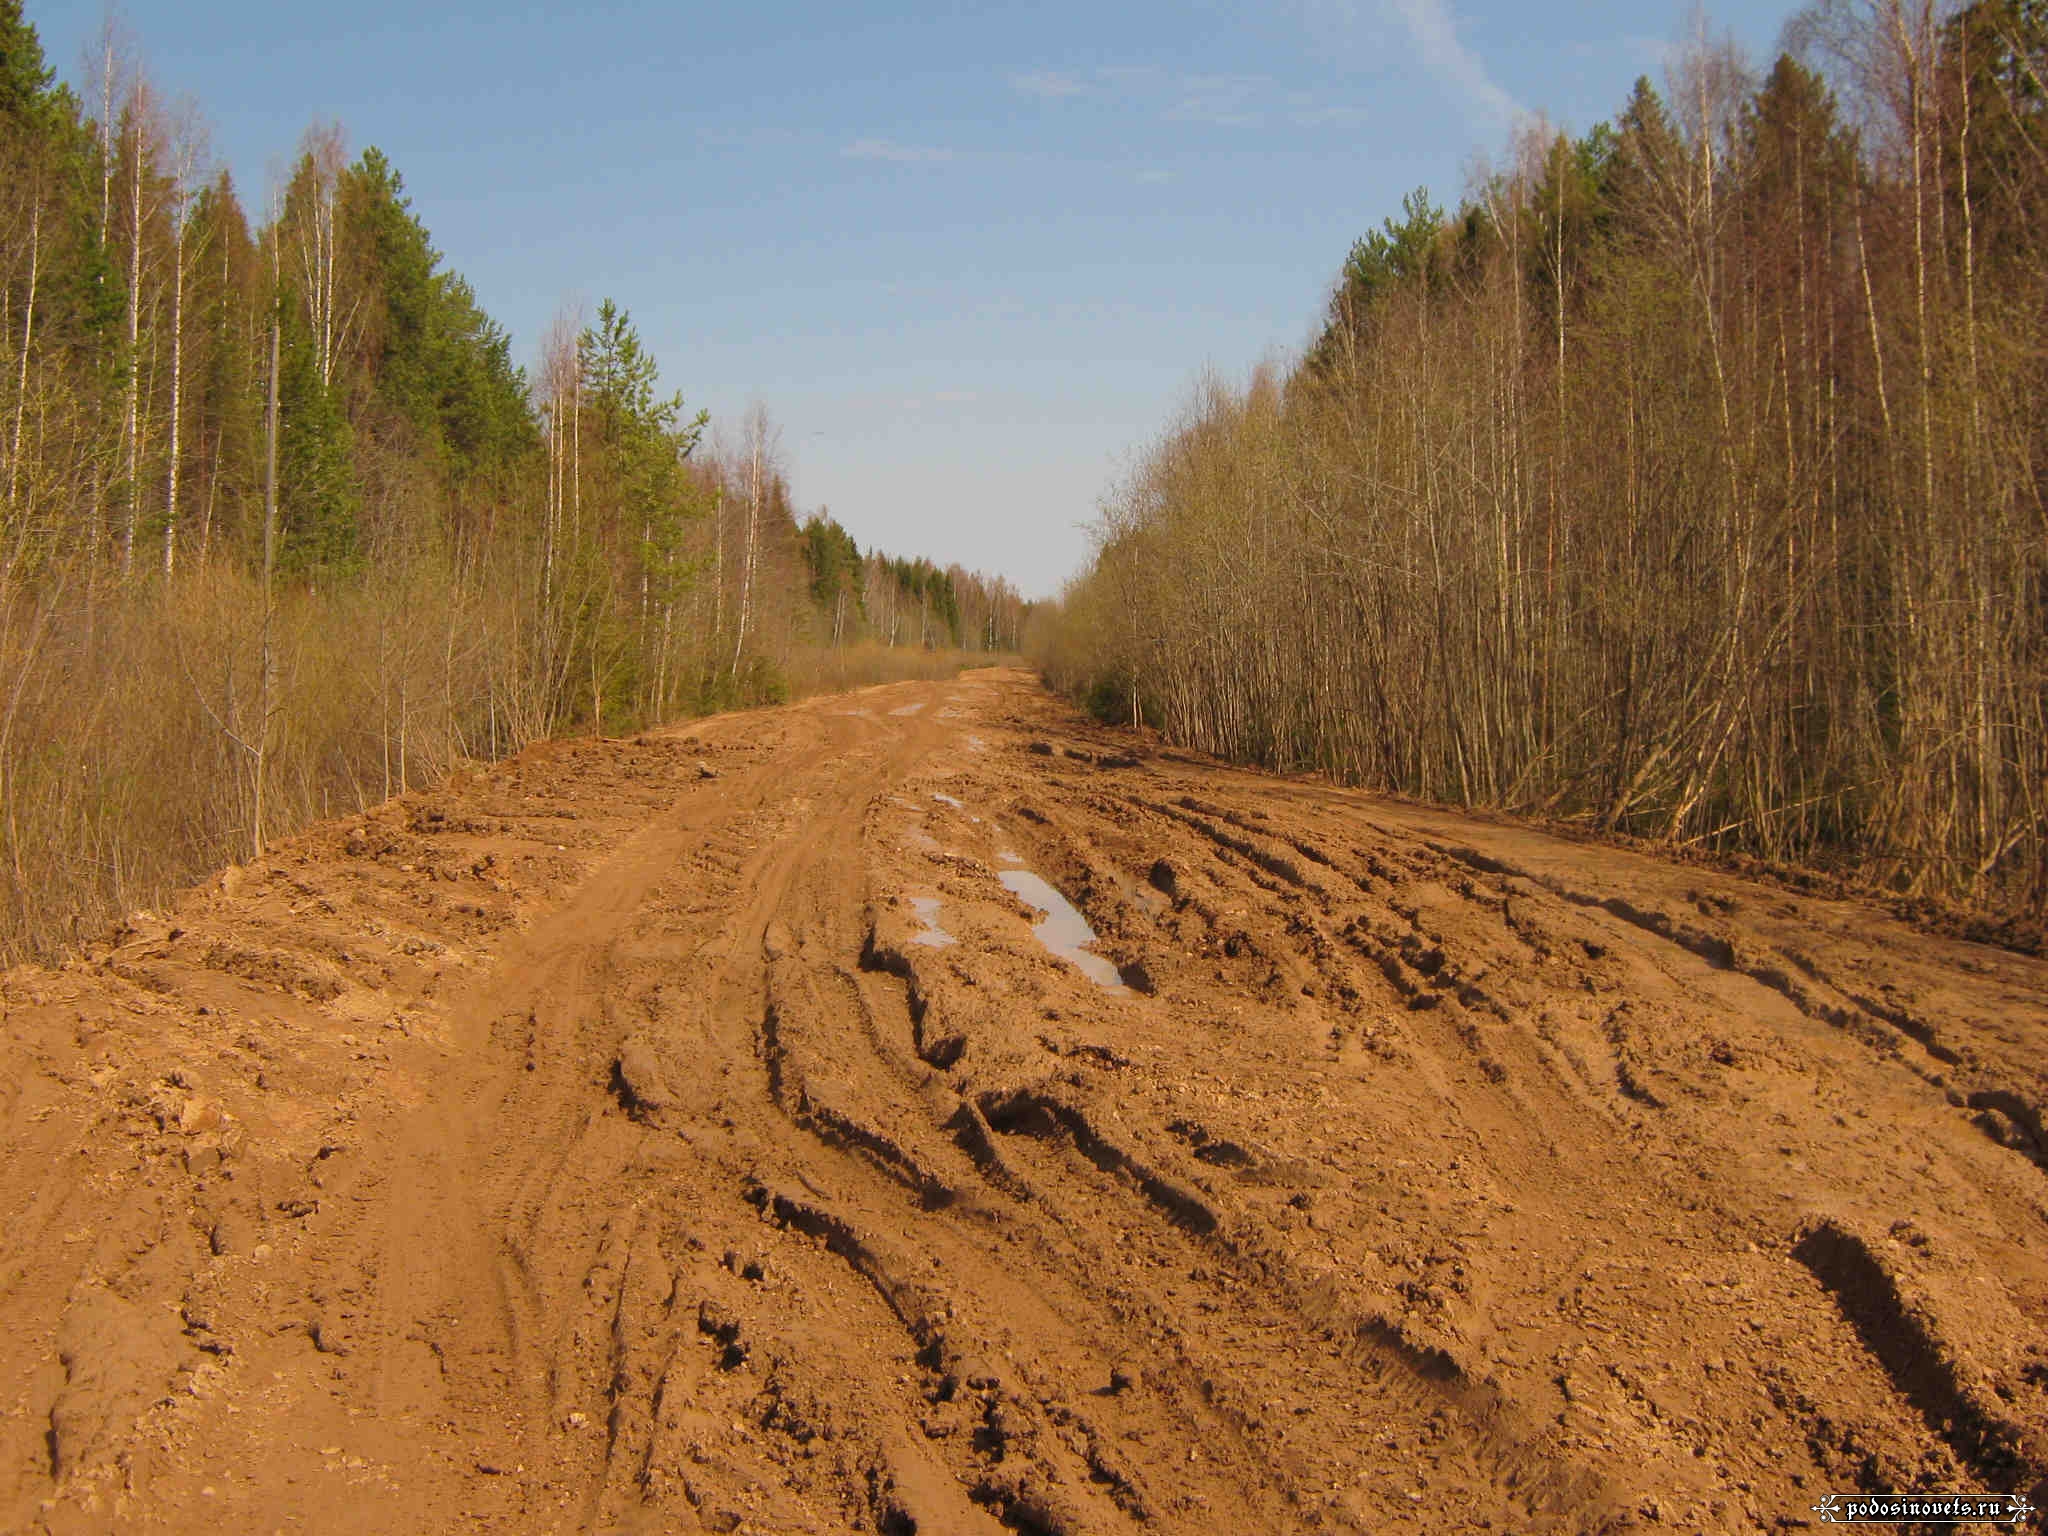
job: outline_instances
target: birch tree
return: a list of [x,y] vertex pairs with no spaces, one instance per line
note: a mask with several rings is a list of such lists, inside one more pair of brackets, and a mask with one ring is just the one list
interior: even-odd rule
[[743,450],[746,459],[747,515],[745,544],[739,558],[739,609],[730,675],[737,681],[754,605],[754,585],[768,476],[775,471],[780,435],[763,404],[756,402],[745,415],[743,427]]
[[186,300],[190,264],[203,259],[206,228],[198,216],[198,200],[206,159],[206,137],[194,102],[183,102],[171,120],[166,201],[172,236],[171,267],[171,353],[167,428],[162,569],[167,582],[174,576],[178,541],[184,416]]

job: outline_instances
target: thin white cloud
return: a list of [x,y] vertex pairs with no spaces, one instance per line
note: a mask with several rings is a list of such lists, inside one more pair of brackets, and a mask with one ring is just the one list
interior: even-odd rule
[[1399,18],[1422,53],[1425,64],[1441,82],[1455,89],[1474,105],[1494,117],[1511,122],[1526,115],[1525,109],[1491,78],[1482,60],[1458,37],[1456,22],[1445,0],[1377,0]]
[[[1269,74],[1173,73],[1148,64],[1100,65],[1084,72],[1042,71],[1009,77],[1012,90],[1044,100],[1084,99],[1098,105],[1129,108],[1155,114],[1163,121],[1235,130],[1281,125],[1313,130],[1357,123],[1367,114],[1357,103],[1331,100],[1320,93],[1288,87]],[[1337,0],[1348,7],[1366,0]]]
[[1014,89],[1023,94],[1049,100],[1073,98],[1086,94],[1088,87],[1077,77],[1068,73],[1053,71],[1040,71],[1013,76],[1011,82]]
[[1398,46],[1387,32],[1405,32],[1425,69],[1443,86],[1465,100],[1475,111],[1510,125],[1528,116],[1528,111],[1492,78],[1483,61],[1461,38],[1450,0],[1293,0],[1291,8],[1317,31],[1342,40],[1353,54],[1368,54],[1385,63],[1387,54]]
[[938,164],[950,162],[958,157],[953,150],[941,147],[907,145],[886,139],[869,137],[856,140],[842,148],[841,153],[844,158],[900,164]]

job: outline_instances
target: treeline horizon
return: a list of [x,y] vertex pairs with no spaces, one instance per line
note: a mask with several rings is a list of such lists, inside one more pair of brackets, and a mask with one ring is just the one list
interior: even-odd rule
[[1349,253],[1318,337],[1297,362],[1234,388],[1209,379],[1102,510],[1093,560],[1035,642],[1049,678],[1113,718],[1148,720],[1173,740],[1237,759],[1445,801],[1537,812],[1679,843],[1829,865],[1891,892],[2041,912],[2048,895],[2048,89],[2048,8],[2038,0],[1824,0],[1787,27],[1787,51],[1760,74],[1704,32],[1675,52],[1664,92],[1641,80],[1617,117],[1576,138],[1538,124],[1449,211],[1419,192]]
[[822,509],[799,521],[769,412],[758,405],[725,434],[658,387],[659,367],[621,305],[558,312],[529,374],[468,283],[444,263],[391,161],[373,146],[352,155],[340,125],[314,123],[266,207],[253,216],[211,154],[197,107],[167,101],[109,20],[79,92],[59,81],[19,0],[0,0],[0,734],[0,961],[52,954],[77,935],[284,833],[565,731],[624,732],[692,713],[949,668],[965,655],[1015,649],[1027,604],[1000,577],[865,551]]

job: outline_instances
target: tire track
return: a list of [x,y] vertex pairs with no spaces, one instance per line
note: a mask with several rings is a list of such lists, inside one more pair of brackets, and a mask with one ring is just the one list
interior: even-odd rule
[[[469,784],[324,830],[60,980],[10,980],[8,1025],[42,1052],[8,1080],[9,1158],[92,1170],[33,1190],[0,1168],[0,1278],[31,1348],[65,1344],[54,1373],[19,1359],[6,1384],[77,1456],[56,1472],[25,1434],[3,1512],[105,1526],[148,1506],[163,1528],[269,1528],[318,1515],[333,1529],[1213,1532],[1758,1530],[1830,1487],[2028,1486],[2048,1423],[2048,1271],[2029,1238],[2040,1222],[2040,967],[1969,959],[1730,881],[1313,784],[1233,771],[1093,729],[1012,674],[721,719],[636,742],[558,743]],[[1042,945],[999,872],[1028,867],[1071,898],[1128,984],[1110,992]],[[113,1376],[86,1336],[161,1316],[180,1322]]]

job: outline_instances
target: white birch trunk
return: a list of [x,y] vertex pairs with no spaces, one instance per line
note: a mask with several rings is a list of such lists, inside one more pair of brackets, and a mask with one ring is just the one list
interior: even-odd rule
[[172,316],[171,384],[167,450],[166,518],[164,531],[163,572],[167,583],[174,576],[180,481],[182,390],[183,286],[186,232],[186,220],[181,206],[177,211],[174,253]]
[[125,432],[129,502],[121,549],[121,568],[124,579],[132,572],[141,501],[139,453],[140,366],[138,357],[142,234],[142,179],[147,147],[143,101],[139,90],[134,98],[134,146],[130,196],[130,254],[126,329],[130,370],[127,384]]
[[763,441],[765,426],[757,414],[750,420],[751,452],[747,541],[742,572],[742,583],[737,635],[730,674],[736,679],[750,617],[762,488],[761,483]]

